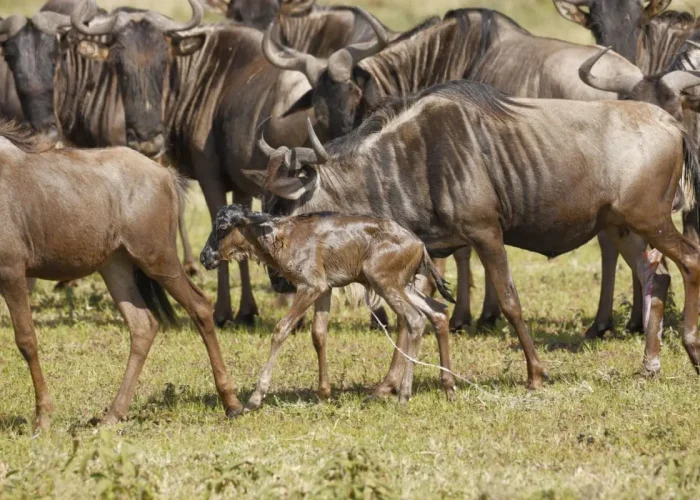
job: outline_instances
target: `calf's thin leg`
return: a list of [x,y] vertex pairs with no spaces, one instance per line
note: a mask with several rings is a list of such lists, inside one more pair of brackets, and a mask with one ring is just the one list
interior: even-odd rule
[[314,313],[312,329],[312,341],[317,354],[319,371],[318,394],[319,398],[324,399],[328,399],[331,394],[331,389],[328,374],[326,355],[326,347],[327,331],[331,302],[332,290],[329,289],[316,300],[314,307]]
[[264,398],[269,389],[273,369],[281,349],[282,345],[299,320],[321,295],[327,291],[315,289],[308,287],[298,287],[293,304],[287,313],[276,326],[272,335],[270,355],[262,370],[258,383],[245,408],[246,411],[252,411],[258,409],[261,405]]
[[[373,397],[384,398],[398,391],[400,386],[404,371],[405,365],[405,358],[398,350],[394,349],[388,373],[374,391]],[[396,345],[403,350],[407,351],[408,333],[406,323],[401,316],[397,316],[397,334]]]
[[473,238],[474,246],[480,259],[493,283],[498,296],[500,307],[506,317],[516,331],[525,354],[527,364],[528,382],[528,388],[533,389],[540,388],[548,376],[538,357],[533,343],[522,317],[522,311],[518,295],[510,271],[506,252],[504,247],[502,234],[500,229],[490,228],[474,234]]
[[[448,370],[451,370],[451,365],[449,347],[449,331],[446,314],[447,310],[446,306],[429,297],[426,296],[409,286],[405,290],[411,304],[424,314],[435,328],[440,358],[440,365]],[[453,399],[456,386],[453,375],[449,372],[441,371],[440,374],[442,384],[448,399]]]
[[117,306],[129,329],[131,338],[130,351],[125,372],[122,383],[109,411],[101,421],[106,424],[113,424],[124,418],[126,415],[135,390],[135,386],[158,329],[158,323],[148,309],[137,287],[134,277],[134,265],[129,259],[115,255],[110,261],[100,272],[111,296]]
[[471,255],[471,247],[463,247],[455,252],[454,257],[457,269],[457,284],[456,303],[450,321],[450,330],[455,331],[466,330],[471,324],[472,319],[470,308],[470,299],[471,277],[469,262]]
[[38,345],[31,314],[27,281],[23,273],[19,272],[6,274],[2,273],[0,280],[0,286],[9,310],[15,334],[15,341],[18,348],[28,365],[35,393],[36,410],[33,428],[48,431],[50,427],[50,415],[54,409],[53,403],[46,384],[40,364],[38,354]]

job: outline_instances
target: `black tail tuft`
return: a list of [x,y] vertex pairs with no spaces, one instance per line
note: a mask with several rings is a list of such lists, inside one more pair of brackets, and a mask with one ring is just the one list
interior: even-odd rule
[[423,264],[430,273],[434,280],[438,291],[442,297],[450,303],[454,303],[456,302],[449,289],[449,283],[440,275],[426,249],[424,249]]
[[134,275],[137,287],[148,308],[157,320],[166,327],[177,326],[177,317],[173,308],[162,286],[156,281],[149,277],[139,268],[135,266],[134,271]]

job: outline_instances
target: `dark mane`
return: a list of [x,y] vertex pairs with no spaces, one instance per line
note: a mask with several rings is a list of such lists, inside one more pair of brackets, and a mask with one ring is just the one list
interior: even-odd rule
[[486,8],[463,8],[459,9],[454,9],[447,12],[444,17],[445,20],[455,18],[459,19],[467,17],[471,13],[478,13],[485,19],[489,21],[496,17],[500,18],[522,31],[528,33],[530,33],[512,18],[498,11]]
[[436,25],[441,22],[441,18],[438,16],[431,16],[426,19],[418,25],[403,33],[391,42],[393,44],[401,42],[410,38],[416,34],[426,29]]
[[694,23],[695,17],[693,13],[685,11],[666,10],[653,18],[653,22],[659,21],[664,23],[671,24],[681,24]]
[[53,147],[53,143],[49,140],[42,136],[36,135],[33,132],[28,126],[21,125],[13,121],[0,120],[0,136],[6,138],[14,145],[25,153],[41,153]]
[[372,108],[360,126],[345,136],[333,140],[327,146],[327,150],[331,154],[348,155],[368,137],[379,132],[389,123],[401,114],[417,104],[421,99],[432,96],[437,96],[476,108],[488,118],[500,120],[508,120],[516,116],[516,111],[511,107],[525,107],[491,86],[476,82],[465,80],[456,80],[430,87],[420,92],[403,97],[387,97]]

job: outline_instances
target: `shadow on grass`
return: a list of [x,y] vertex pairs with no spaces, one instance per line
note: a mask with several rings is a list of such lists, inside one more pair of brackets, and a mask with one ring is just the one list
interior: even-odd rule
[[26,418],[22,416],[0,415],[0,432],[13,432],[19,434],[24,434],[30,431],[30,427],[29,423]]

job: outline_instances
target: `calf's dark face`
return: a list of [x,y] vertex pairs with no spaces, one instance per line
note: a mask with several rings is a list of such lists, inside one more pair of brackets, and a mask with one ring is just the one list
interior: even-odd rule
[[230,261],[232,260],[241,261],[246,259],[252,255],[252,247],[245,238],[239,229],[230,225],[222,226],[217,225],[210,235],[205,246],[200,255],[200,261],[205,268],[211,270],[217,267],[221,261]]
[[58,140],[58,131],[57,122],[54,111],[54,80],[56,68],[60,55],[60,50],[57,36],[47,34],[37,29],[29,22],[17,33],[2,44],[2,52],[7,63],[12,72],[18,96],[20,100],[23,112],[28,122],[35,131],[46,135],[53,140]]

